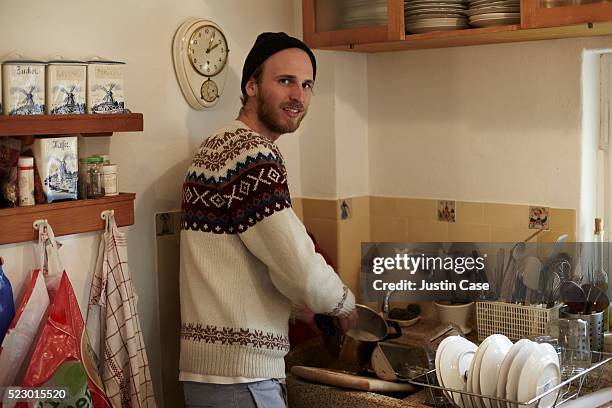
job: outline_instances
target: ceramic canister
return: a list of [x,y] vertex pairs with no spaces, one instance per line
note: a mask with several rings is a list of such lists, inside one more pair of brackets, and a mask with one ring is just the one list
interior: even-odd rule
[[3,110],[5,115],[35,115],[44,114],[45,110],[45,63],[39,61],[17,60],[5,61],[2,65],[2,88]]
[[115,61],[92,60],[87,62],[87,113],[96,114],[123,113],[125,104],[123,88],[123,69],[124,63]]
[[85,114],[86,90],[86,64],[82,62],[57,60],[49,62],[46,68],[46,114]]

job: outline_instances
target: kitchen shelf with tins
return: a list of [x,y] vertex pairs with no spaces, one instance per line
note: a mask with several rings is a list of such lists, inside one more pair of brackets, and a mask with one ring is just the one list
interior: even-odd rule
[[[135,193],[121,193],[114,196],[105,196],[100,198],[72,200],[18,207],[0,208],[0,245],[35,240],[38,235],[33,223],[38,220],[47,220],[57,236],[103,230],[106,222],[100,216],[106,211],[113,211],[118,226],[126,226],[134,224],[134,207]],[[111,135],[115,132],[134,132],[143,130],[143,115],[139,113],[119,114],[43,115],[0,116],[0,137],[21,137],[37,135],[80,134],[84,136],[104,136]]]
[[311,48],[364,52],[382,52],[462,46],[566,38],[599,36],[612,34],[612,4],[601,2],[588,2],[584,0],[453,0],[376,0],[369,2],[361,0],[348,0],[342,3],[311,0],[303,0],[302,7],[304,40]]

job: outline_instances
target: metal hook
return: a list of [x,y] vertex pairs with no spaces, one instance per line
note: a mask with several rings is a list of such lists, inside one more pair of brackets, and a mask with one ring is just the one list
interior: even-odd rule
[[112,216],[114,216],[114,209],[112,209],[108,210],[102,211],[100,215],[101,219],[105,220],[105,221],[109,219]]
[[38,230],[45,225],[49,223],[48,222],[46,219],[38,219],[33,222],[33,229]]

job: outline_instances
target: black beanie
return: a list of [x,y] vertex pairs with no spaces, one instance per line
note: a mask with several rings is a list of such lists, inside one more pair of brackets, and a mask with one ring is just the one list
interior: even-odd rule
[[274,54],[285,49],[292,48],[298,48],[304,50],[310,58],[313,70],[313,80],[316,76],[316,60],[314,55],[310,48],[300,40],[290,36],[283,32],[274,33],[270,32],[266,32],[259,35],[245,60],[242,72],[241,89],[243,94],[246,95],[246,85],[249,80],[257,68],[268,58]]

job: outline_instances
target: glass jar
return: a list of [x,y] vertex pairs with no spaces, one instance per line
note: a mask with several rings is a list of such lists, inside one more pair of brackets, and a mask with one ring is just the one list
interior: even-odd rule
[[92,156],[87,159],[87,176],[88,180],[87,185],[87,198],[92,199],[99,198],[103,196],[102,182],[102,167],[103,159],[99,156]]

